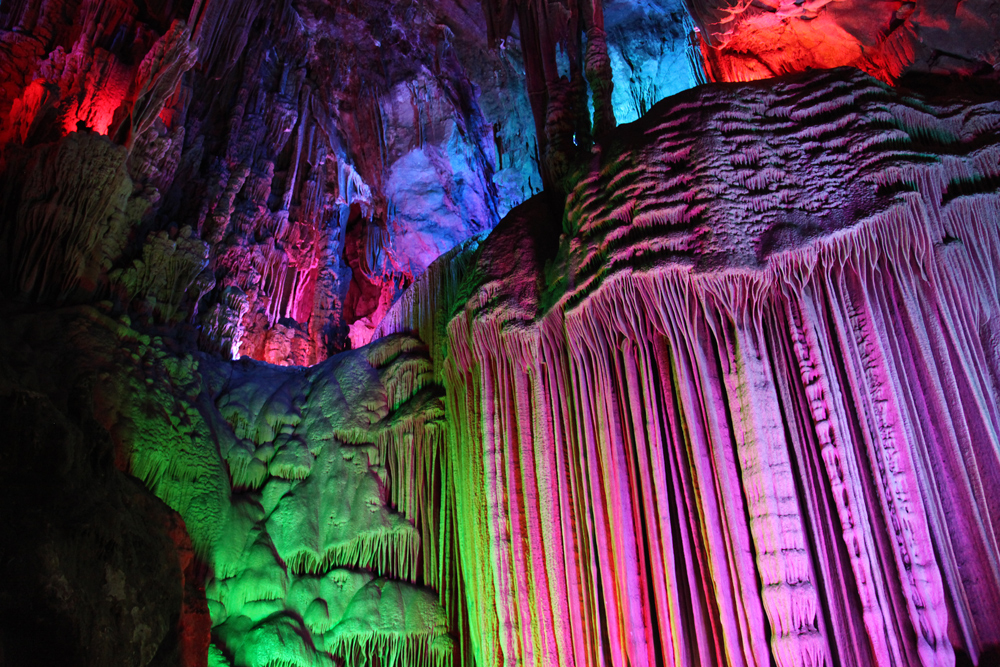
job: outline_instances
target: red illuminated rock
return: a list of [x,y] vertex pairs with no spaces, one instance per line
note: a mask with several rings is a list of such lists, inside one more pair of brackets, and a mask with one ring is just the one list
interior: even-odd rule
[[715,81],[751,81],[788,73],[845,66],[857,67],[882,80],[891,82],[908,72],[969,75],[994,72],[1000,59],[1000,38],[997,28],[1000,17],[1000,4],[992,0],[964,2],[834,0],[735,2],[712,0],[689,0],[689,5],[702,28],[702,47],[708,75]]
[[[283,7],[263,2],[136,3],[125,0],[45,1],[6,4],[0,12],[0,165],[15,182],[28,166],[26,155],[83,128],[109,139],[93,145],[120,163],[112,167],[127,174],[137,202],[127,226],[106,234],[115,247],[86,266],[87,276],[70,276],[50,294],[31,293],[36,276],[23,263],[38,263],[39,245],[14,262],[3,287],[42,302],[66,298],[74,280],[86,282],[81,295],[110,292],[151,322],[171,321],[196,330],[205,349],[235,351],[280,363],[313,363],[346,346],[363,344],[398,292],[442,252],[496,223],[498,199],[492,179],[497,157],[493,130],[477,104],[479,93],[460,58],[485,72],[494,65],[512,73],[512,66],[486,47],[482,15],[446,2],[435,5],[366,2],[338,12],[323,2]],[[179,267],[177,285],[153,288],[145,267],[163,264],[164,238],[175,242],[182,228],[191,229],[193,243],[207,243],[206,265],[192,277]],[[14,239],[34,228],[7,215],[0,232]],[[59,175],[48,175],[53,187],[78,188],[82,183],[58,181],[68,175],[68,161]],[[228,304],[238,291],[245,307]],[[502,135],[515,137],[518,125],[511,124]],[[80,157],[80,169],[94,169]]]

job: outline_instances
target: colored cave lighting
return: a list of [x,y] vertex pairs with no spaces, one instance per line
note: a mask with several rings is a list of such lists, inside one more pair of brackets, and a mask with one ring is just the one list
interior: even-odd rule
[[79,106],[76,112],[67,112],[63,124],[65,133],[76,131],[81,124],[99,134],[106,135],[114,117],[115,110],[120,105],[121,95],[116,92],[105,89],[96,90],[88,91],[88,97]]
[[[430,387],[429,361],[411,336],[390,336],[360,352],[348,352],[308,369],[209,360],[179,365],[154,347],[139,350],[157,381],[147,393],[127,390],[126,413],[132,421],[131,469],[184,517],[195,550],[213,571],[205,591],[213,626],[210,665],[261,665],[283,664],[335,666],[334,656],[351,664],[369,664],[373,655],[384,665],[424,665],[431,667],[454,664],[446,616],[436,593],[414,582],[440,584],[449,566],[436,552],[434,533],[441,510],[442,405]],[[160,399],[186,416],[169,420],[156,405],[156,392],[221,374],[228,376],[225,390],[212,401],[170,398],[167,392]],[[207,432],[214,429],[219,449]]]
[[490,238],[445,257],[402,299],[378,332],[415,331],[430,344],[446,394],[463,581],[477,664],[574,665],[953,665],[959,652],[978,658],[1000,639],[997,504],[1000,500],[996,343],[1000,249],[1000,108],[993,99],[945,109],[843,69],[766,84],[684,92],[616,135],[618,150],[594,163],[569,194],[562,237],[553,260],[544,255],[544,202],[517,208]]
[[[996,0],[951,3],[812,0],[486,0],[476,3],[379,0],[266,2],[254,0],[0,0],[0,396],[24,396],[25,413],[14,438],[63,452],[78,481],[115,479],[95,516],[122,516],[115,568],[86,567],[76,601],[46,581],[39,585],[73,631],[118,613],[129,559],[167,593],[132,618],[142,659],[238,667],[944,667],[989,664],[1000,649],[1000,115]],[[78,564],[42,553],[49,575]],[[68,539],[58,546],[81,561],[87,550]],[[133,542],[164,562],[134,557]]]
[[[605,155],[580,177],[567,201],[565,231],[551,260],[541,254],[545,199],[519,206],[494,234],[464,244],[432,266],[386,317],[370,346],[304,369],[201,359],[197,373],[222,387],[171,427],[150,423],[133,431],[133,469],[186,520],[195,548],[214,568],[206,590],[213,624],[213,665],[354,664],[550,665],[953,665],[959,652],[975,660],[1000,638],[995,506],[1000,501],[995,354],[1000,216],[1000,111],[994,102],[973,103],[957,114],[846,69],[759,86],[703,88],[680,96],[617,134],[617,154]],[[941,147],[935,160],[925,159],[931,139]]]

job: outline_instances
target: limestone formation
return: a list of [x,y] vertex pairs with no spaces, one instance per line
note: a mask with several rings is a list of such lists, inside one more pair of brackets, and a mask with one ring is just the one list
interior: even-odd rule
[[944,667],[994,664],[1000,652],[1000,97],[998,1],[766,0],[15,0],[0,2],[0,632],[0,664],[165,667],[661,667]]
[[[311,368],[283,368],[250,361],[231,362],[169,350],[168,342],[144,335],[86,306],[42,316],[26,314],[9,317],[0,331],[6,349],[21,350],[17,361],[4,367],[0,385],[14,418],[15,434],[47,449],[0,459],[6,471],[23,461],[33,478],[42,479],[46,455],[68,467],[71,482],[56,502],[93,501],[100,509],[78,508],[73,515],[115,522],[92,537],[75,538],[59,526],[43,531],[37,549],[52,561],[41,570],[36,588],[57,586],[38,601],[29,599],[34,582],[0,589],[5,624],[16,616],[16,601],[44,609],[75,632],[50,654],[97,664],[114,659],[126,664],[149,664],[156,651],[193,652],[183,664],[225,664],[262,666],[276,663],[453,665],[446,617],[435,592],[420,584],[438,582],[437,530],[441,513],[443,411],[427,358],[415,338],[391,336],[361,351],[345,353]],[[66,400],[55,378],[62,374],[77,388],[93,387],[72,409],[107,440],[100,473],[114,482],[111,500],[101,500],[100,484],[75,470],[88,459],[72,426],[57,422],[54,435],[36,423],[49,400]],[[82,548],[96,538],[143,553],[148,567],[124,565],[117,550],[106,555],[110,610],[90,579],[97,575],[73,560],[91,556]],[[187,576],[198,577],[193,605],[200,599],[201,616],[181,616],[191,629],[177,648],[169,624],[182,611],[181,571],[194,557],[199,564]],[[120,629],[141,636],[141,641],[96,632],[105,615],[126,613],[143,593],[151,596]],[[19,519],[7,519],[16,536],[32,536],[31,518],[44,512],[44,506]],[[3,650],[24,661],[22,641],[7,634],[16,624],[4,627]],[[182,524],[136,480],[114,472],[111,461],[133,474],[184,519]],[[173,535],[187,554],[180,566],[172,544]],[[72,330],[70,345],[51,335]],[[153,516],[148,533],[134,523]],[[117,495],[124,496],[134,509],[122,510]],[[33,369],[26,386],[21,379],[24,367]],[[171,547],[150,547],[157,539]]]
[[1000,107],[994,98],[939,99],[896,90],[857,73],[842,70],[753,86],[711,87],[674,97],[615,134],[578,181],[566,202],[560,239],[542,231],[558,210],[540,200],[514,210],[488,239],[433,266],[387,317],[381,331],[414,330],[434,345],[437,374],[445,384],[456,523],[454,539],[469,621],[468,658],[479,664],[752,665],[952,665],[956,648],[975,662],[1000,641],[996,506],[1000,499],[992,322],[1000,302],[994,286],[1000,250]]
[[979,74],[995,72],[1000,54],[1000,34],[996,29],[1000,6],[993,0],[974,0],[970,2],[941,2],[911,1],[867,2],[860,0],[686,0],[700,29],[699,38],[709,79],[719,81],[749,81],[805,70],[850,66],[858,68],[884,81],[895,81],[908,73]]

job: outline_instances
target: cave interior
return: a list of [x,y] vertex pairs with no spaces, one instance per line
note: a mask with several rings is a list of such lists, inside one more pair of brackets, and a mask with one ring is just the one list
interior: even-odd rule
[[1000,665],[1000,0],[0,0],[0,665],[86,667],[939,667]]

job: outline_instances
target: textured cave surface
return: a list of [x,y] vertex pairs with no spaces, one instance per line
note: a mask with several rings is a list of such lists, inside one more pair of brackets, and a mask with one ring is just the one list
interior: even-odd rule
[[[995,87],[963,98],[897,90],[850,69],[751,85],[705,87],[673,97],[608,138],[615,151],[595,156],[561,207],[539,197],[514,210],[485,242],[464,246],[432,267],[383,321],[383,333],[412,329],[428,340],[447,393],[446,411],[457,464],[456,503],[470,617],[479,657],[501,655],[514,664],[644,664],[911,665],[994,664],[1000,633],[997,531],[1000,471],[995,323],[1000,207],[1000,108]],[[562,219],[561,230],[538,222]]]
[[0,665],[304,666],[935,666],[1000,664],[1000,2],[532,0],[19,0],[0,4],[0,426]]
[[1000,17],[1000,4],[994,0],[923,2],[888,0],[755,0],[751,2],[723,0],[687,0],[694,19],[701,29],[700,38],[709,78],[719,81],[750,81],[803,70],[850,66],[858,68],[884,81],[895,81],[909,73],[988,74],[995,70],[1000,54],[1000,36],[995,28]]
[[81,665],[131,664],[152,665],[196,664],[207,649],[211,622],[183,520],[135,479],[114,470],[110,441],[96,424],[88,423],[84,431],[66,413],[88,408],[63,395],[63,407],[44,394],[11,383],[4,372],[1,407],[7,448],[18,446],[18,453],[5,452],[0,463],[6,482],[0,496],[4,509],[1,522],[4,539],[0,594],[0,658],[8,665],[64,664]]
[[[360,665],[362,656],[380,655],[384,664],[451,664],[452,644],[444,611],[433,591],[415,582],[438,583],[439,561],[432,538],[439,506],[442,404],[422,346],[411,336],[386,337],[360,351],[343,353],[309,369],[272,366],[249,360],[234,362],[182,351],[172,341],[139,333],[124,318],[113,319],[89,305],[42,312],[8,313],[0,330],[5,349],[12,353],[0,376],[8,435],[23,448],[3,457],[4,471],[17,481],[5,487],[5,534],[15,539],[5,551],[5,587],[0,597],[4,656],[14,664],[207,664],[223,665],[338,664],[332,656]],[[60,642],[46,649],[46,631],[60,633]],[[114,461],[140,479],[116,472]]]
[[[109,291],[152,324],[190,324],[203,348],[285,365],[311,365],[342,349],[363,345],[394,299],[442,253],[495,225],[508,210],[542,189],[535,129],[548,113],[528,99],[549,92],[527,90],[525,73],[546,66],[551,85],[562,96],[572,69],[574,101],[585,104],[586,84],[570,51],[580,60],[577,9],[555,12],[543,47],[523,55],[517,23],[494,35],[479,3],[279,0],[146,3],[127,0],[23,0],[0,7],[0,66],[4,74],[0,104],[0,163],[8,179],[6,203],[23,228],[4,230],[5,290],[40,302],[80,302]],[[639,3],[617,2],[608,5],[607,74],[617,90],[610,101],[620,122],[633,121],[655,101],[697,83],[701,67],[692,59],[691,24],[680,0]],[[75,222],[88,233],[74,235],[60,212],[33,209],[33,203],[75,207],[82,189],[101,199],[86,204],[93,220]],[[88,161],[78,184],[55,194],[51,171]],[[24,239],[25,228],[41,230],[58,248]],[[106,136],[128,152],[85,136],[87,132]],[[57,267],[39,258],[67,251]]]

